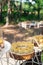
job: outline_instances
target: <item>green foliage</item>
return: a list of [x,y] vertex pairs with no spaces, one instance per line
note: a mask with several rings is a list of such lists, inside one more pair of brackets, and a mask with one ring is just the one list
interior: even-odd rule
[[7,4],[3,6],[2,9],[2,10],[7,11],[8,9],[8,8]]
[[43,0],[34,0],[36,5],[38,5],[36,6],[42,8],[43,6]]
[[38,20],[40,20],[40,12],[43,7],[43,0],[34,0],[35,2],[35,6],[34,7],[37,12],[38,12]]
[[41,55],[41,60],[43,63],[43,52]]
[[[38,18],[41,20],[43,20],[43,1],[41,0],[34,0],[35,2],[35,4],[33,4],[29,2],[22,3],[17,1],[18,2],[12,1],[11,0],[10,5],[12,9],[12,12],[10,16],[11,19],[10,22],[13,21],[15,22],[13,23],[17,23],[22,21],[33,20],[38,20]],[[4,6],[3,4],[2,10],[3,10],[2,14],[3,20],[2,20],[4,23],[5,19],[6,15],[7,17],[7,11],[8,9],[7,2]],[[39,15],[38,16],[38,14],[39,14]],[[39,16],[40,16],[40,17],[39,18]]]
[[23,3],[22,5],[22,9],[25,10],[29,10],[29,6],[28,3]]

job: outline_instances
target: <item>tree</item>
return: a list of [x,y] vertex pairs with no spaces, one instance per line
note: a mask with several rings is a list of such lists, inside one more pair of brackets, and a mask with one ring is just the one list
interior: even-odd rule
[[40,11],[43,7],[43,0],[34,0],[36,5],[35,8],[37,10],[38,14],[38,19],[40,19]]
[[6,25],[4,26],[7,26],[8,25],[11,18],[11,10],[12,12],[10,0],[6,1],[8,2],[7,5],[8,7],[6,19]]
[[0,22],[2,19],[2,0],[0,0]]
[[21,18],[22,10],[22,0],[20,0],[19,12],[19,20]]

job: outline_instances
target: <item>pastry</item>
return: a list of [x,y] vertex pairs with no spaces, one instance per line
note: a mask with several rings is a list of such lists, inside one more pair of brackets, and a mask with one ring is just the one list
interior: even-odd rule
[[27,54],[32,52],[34,48],[34,44],[30,42],[15,42],[17,43],[12,43],[11,50],[13,52],[19,54]]

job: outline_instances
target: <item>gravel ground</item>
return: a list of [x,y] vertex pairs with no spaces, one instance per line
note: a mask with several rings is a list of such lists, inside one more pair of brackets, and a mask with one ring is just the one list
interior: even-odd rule
[[12,43],[12,42],[23,41],[27,41],[28,38],[34,35],[39,34],[39,30],[37,29],[31,29],[27,28],[29,29],[21,28],[17,25],[9,25],[6,27],[3,26],[2,28],[3,30],[3,36],[5,40],[7,40]]

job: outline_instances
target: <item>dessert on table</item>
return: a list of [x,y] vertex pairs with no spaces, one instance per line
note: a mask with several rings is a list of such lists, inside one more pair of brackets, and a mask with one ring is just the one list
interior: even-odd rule
[[41,50],[43,50],[43,35],[37,35],[32,37],[35,39],[36,43]]
[[11,51],[15,59],[22,59],[20,60],[26,59],[24,60],[31,59],[34,55],[34,44],[30,43],[32,42],[27,42],[21,41],[23,42],[18,42],[12,43],[11,47]]
[[1,37],[0,40],[0,52],[4,47],[4,41]]

